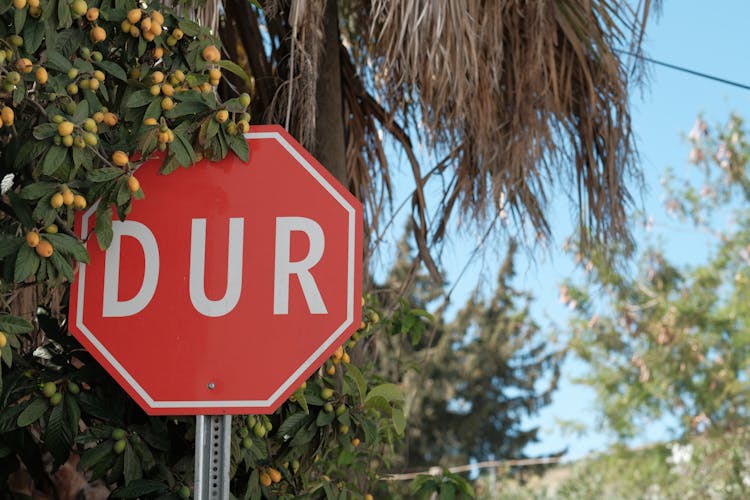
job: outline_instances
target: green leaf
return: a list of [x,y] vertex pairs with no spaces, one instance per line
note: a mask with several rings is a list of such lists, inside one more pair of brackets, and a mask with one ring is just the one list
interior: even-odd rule
[[241,135],[237,135],[229,137],[229,145],[231,149],[241,160],[245,162],[249,161],[249,147],[247,142],[245,138]]
[[57,124],[51,123],[44,123],[37,126],[33,128],[33,137],[39,140],[43,140],[57,135],[58,128]]
[[76,238],[66,234],[58,233],[56,234],[45,234],[44,238],[51,242],[55,250],[63,254],[68,255],[75,259],[77,262],[89,263],[89,255],[84,245]]
[[310,416],[302,412],[297,412],[291,414],[279,427],[277,431],[278,435],[282,436],[282,439],[287,440],[294,436],[298,430],[307,424],[309,424]]
[[381,397],[390,402],[398,402],[403,401],[404,397],[403,391],[395,384],[391,383],[386,383],[379,385],[370,390],[365,399],[366,402],[375,397]]
[[57,464],[64,463],[70,454],[70,450],[73,443],[72,434],[68,426],[63,403],[53,407],[47,425],[44,440],[45,446],[52,454]]
[[174,119],[186,116],[200,114],[210,110],[211,109],[204,101],[188,100],[176,103],[174,108],[164,114],[169,118]]
[[68,147],[52,145],[47,152],[42,163],[42,172],[46,175],[52,175],[65,163]]
[[14,281],[18,283],[22,282],[37,271],[40,263],[40,258],[32,248],[27,245],[22,245],[16,259],[14,275]]
[[201,32],[201,26],[197,23],[188,19],[181,19],[178,24],[179,28],[184,32],[184,34],[190,37],[194,37],[198,36]]
[[32,217],[32,213],[25,201],[21,199],[19,195],[13,191],[9,191],[6,196],[8,196],[12,207],[18,220],[22,223],[25,228],[30,229],[35,227]]
[[[73,61],[73,66],[78,69],[83,73],[90,74],[94,72],[94,66],[88,61],[84,59],[80,58],[75,58]],[[74,120],[77,122],[80,120]]]
[[75,123],[79,123],[88,118],[90,114],[89,111],[89,104],[86,100],[82,100],[77,104],[75,112],[71,120]]
[[41,198],[37,203],[32,214],[33,219],[45,226],[49,225],[55,219],[57,212],[51,205],[50,202],[52,195],[51,193]]
[[[47,49],[46,53],[47,59],[47,67],[51,69],[59,71],[65,73],[73,67],[71,61],[57,51]],[[62,5],[65,2],[61,2]]]
[[75,441],[79,428],[79,423],[81,416],[81,410],[75,398],[68,394],[64,399],[66,417],[69,430],[70,430],[72,440]]
[[35,399],[18,415],[17,424],[20,427],[25,427],[37,421],[45,412],[49,407],[48,399],[41,397]]
[[101,203],[97,210],[95,229],[98,243],[102,250],[106,250],[111,243],[113,238],[112,221],[112,207],[108,204]]
[[107,182],[112,180],[120,176],[124,175],[124,171],[120,168],[112,167],[104,167],[93,171],[88,174],[88,180],[92,182]]
[[[27,141],[21,146],[16,155],[13,163],[15,168],[17,169],[30,163],[48,149],[49,145],[48,143],[40,141]],[[54,132],[56,134],[56,127]]]
[[30,322],[23,318],[7,314],[0,314],[0,330],[1,330],[7,333],[16,335],[31,332],[34,328]]
[[376,396],[374,397],[368,398],[364,406],[365,408],[370,409],[374,409],[386,415],[390,415],[394,409],[392,407],[386,399],[380,396]]
[[106,457],[110,455],[112,447],[112,441],[104,441],[95,447],[87,450],[81,454],[78,466],[80,470],[89,470],[94,465],[98,463]]
[[48,259],[59,272],[65,276],[67,280],[72,282],[74,278],[73,270],[71,265],[66,258],[61,255],[60,253],[55,251]]
[[249,76],[244,70],[241,66],[230,60],[221,60],[216,63],[221,67],[240,77],[248,87],[252,87],[253,85],[252,81]]
[[185,166],[189,166],[193,164],[196,158],[192,146],[185,136],[187,133],[188,122],[186,122],[174,129],[175,141],[170,146],[170,151],[175,157],[180,165]]
[[93,63],[99,68],[102,69],[105,73],[114,77],[124,82],[128,81],[127,80],[127,75],[124,69],[116,63],[112,61],[102,61]]
[[139,460],[132,446],[128,441],[124,453],[124,466],[123,473],[126,485],[137,479],[142,479],[143,473]]
[[448,483],[444,482],[440,488],[440,492],[438,498],[440,500],[454,500],[456,497],[455,487],[452,483]]
[[149,118],[153,118],[158,120],[162,113],[161,105],[161,101],[155,98],[148,106],[143,116],[143,120]]
[[169,486],[163,482],[151,479],[137,479],[132,481],[126,486],[117,489],[111,494],[110,498],[126,498],[126,499],[142,497],[142,496],[163,493],[169,489]]
[[391,414],[392,422],[396,431],[399,436],[403,436],[406,425],[405,417],[402,408],[393,408]]
[[346,377],[350,377],[354,382],[358,390],[360,398],[358,403],[363,403],[365,400],[367,387],[367,383],[359,368],[352,364],[348,364],[346,371]]
[[83,166],[86,170],[90,170],[93,166],[93,152],[89,149],[82,149],[77,147],[72,149],[72,154],[74,165],[75,167]]
[[59,184],[52,182],[36,182],[31,184],[24,186],[19,193],[20,197],[29,200],[33,200],[38,199],[44,196],[57,191]]
[[130,199],[131,193],[127,184],[127,178],[123,178],[118,180],[117,185],[117,191],[116,202],[118,206],[126,204]]
[[21,34],[27,18],[27,9],[14,9],[14,25],[16,34]]
[[136,108],[144,106],[151,103],[154,100],[159,98],[151,95],[149,90],[143,89],[135,92],[131,94],[127,100],[126,105],[127,107]]
[[335,418],[335,412],[328,412],[321,410],[318,414],[316,420],[316,425],[319,427],[323,427],[328,425],[332,423]]
[[67,28],[71,27],[73,21],[70,8],[67,1],[63,0],[58,0],[58,7],[57,11],[58,15],[58,28]]
[[345,449],[342,449],[337,459],[336,464],[340,466],[346,466],[351,465],[354,461],[355,456],[353,451]]
[[130,436],[128,441],[138,456],[141,466],[144,471],[148,471],[158,464],[153,454],[144,441],[137,434]]
[[21,245],[25,243],[24,239],[19,237],[7,237],[0,239],[0,259],[7,257],[9,255],[16,253]]
[[35,53],[41,45],[44,35],[44,24],[34,19],[29,19],[26,23],[23,34],[24,42],[24,47],[28,53]]

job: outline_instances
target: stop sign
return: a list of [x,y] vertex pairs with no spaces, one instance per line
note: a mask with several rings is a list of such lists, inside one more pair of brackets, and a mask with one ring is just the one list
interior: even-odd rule
[[[100,250],[94,236],[86,241],[91,263],[81,265],[71,292],[70,330],[149,415],[271,413],[359,327],[361,312],[362,205],[280,126],[255,127],[246,137],[251,151],[249,163],[232,156],[218,163],[202,161],[188,169],[180,169],[167,176],[158,175],[159,160],[148,160],[136,171],[147,198],[135,202],[127,221],[113,220],[113,241],[106,253]],[[96,215],[95,205],[80,215],[76,227],[84,240],[93,232]]]

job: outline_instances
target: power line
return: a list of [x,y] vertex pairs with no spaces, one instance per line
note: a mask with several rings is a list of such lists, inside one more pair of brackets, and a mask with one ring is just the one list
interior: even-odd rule
[[650,58],[639,53],[635,53],[615,48],[612,51],[634,57],[650,63],[703,78],[726,84],[746,90],[750,90],[750,85],[743,84],[735,81],[729,80],[681,66]]

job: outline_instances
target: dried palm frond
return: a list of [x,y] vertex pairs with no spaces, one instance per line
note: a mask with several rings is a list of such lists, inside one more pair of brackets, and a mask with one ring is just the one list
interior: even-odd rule
[[[371,38],[360,50],[374,63],[375,87],[390,110],[415,108],[407,99],[416,99],[416,113],[430,145],[458,150],[453,164],[457,181],[446,198],[460,201],[463,209],[478,217],[487,216],[487,208],[505,198],[519,220],[526,221],[545,237],[550,231],[546,210],[555,183],[561,180],[571,196],[577,199],[581,225],[597,237],[628,238],[626,207],[630,198],[625,184],[633,163],[633,148],[628,107],[628,70],[612,48],[639,46],[649,2],[634,6],[624,1],[543,0],[511,1],[461,0],[372,0],[370,12]],[[454,204],[446,203],[446,219]]]

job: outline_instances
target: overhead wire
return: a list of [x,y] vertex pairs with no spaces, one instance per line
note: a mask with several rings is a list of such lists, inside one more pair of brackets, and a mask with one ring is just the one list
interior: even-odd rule
[[612,48],[614,52],[637,58],[655,65],[661,66],[702,78],[707,79],[743,89],[746,90],[750,90],[750,85],[748,85],[716,76],[706,73],[681,66],[658,60],[649,57],[642,54],[616,48]]

